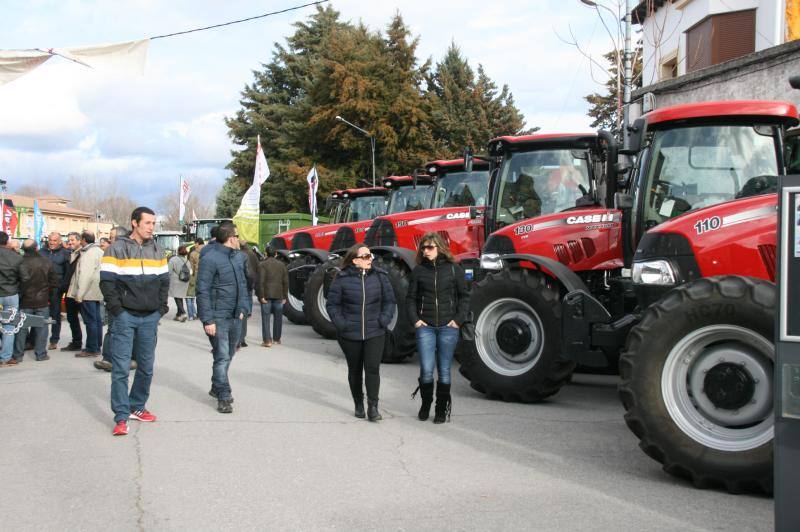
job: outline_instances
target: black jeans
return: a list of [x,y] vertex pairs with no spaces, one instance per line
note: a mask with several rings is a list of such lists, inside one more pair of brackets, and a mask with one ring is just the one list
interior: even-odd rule
[[353,398],[357,400],[363,400],[362,373],[365,377],[367,394],[368,399],[377,400],[379,396],[380,378],[379,370],[385,343],[385,334],[363,341],[339,338],[338,342],[345,355],[348,367],[348,380]]
[[179,317],[185,314],[186,314],[184,306],[184,303],[183,298],[173,298],[176,304],[177,309],[176,316],[177,317]]
[[67,320],[70,326],[72,337],[70,344],[77,346],[83,346],[83,336],[80,321],[80,304],[72,298],[66,298],[66,308]]
[[50,343],[58,343],[60,339],[61,324],[62,320],[61,311],[61,298],[64,292],[59,288],[50,292],[50,298],[49,315],[53,322],[51,325]]

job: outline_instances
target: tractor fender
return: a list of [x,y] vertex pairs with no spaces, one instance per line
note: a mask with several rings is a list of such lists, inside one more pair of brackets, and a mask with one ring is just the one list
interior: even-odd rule
[[562,284],[565,288],[567,293],[577,290],[582,290],[590,294],[589,289],[578,275],[573,271],[556,260],[542,256],[526,254],[507,254],[499,256],[505,263],[530,262],[546,269],[552,273]]
[[300,256],[304,255],[311,256],[318,260],[321,264],[332,258],[334,258],[332,253],[328,251],[320,249],[314,248],[302,248],[304,249],[291,250],[286,253],[287,258],[291,259]]
[[401,260],[408,268],[410,272],[416,267],[416,251],[396,246],[371,246],[370,250],[373,254],[385,257],[387,256]]

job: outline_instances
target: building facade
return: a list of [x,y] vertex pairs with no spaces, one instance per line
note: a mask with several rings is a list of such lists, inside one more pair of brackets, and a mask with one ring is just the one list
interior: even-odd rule
[[40,210],[44,219],[45,234],[55,230],[65,237],[70,232],[80,232],[86,229],[93,231],[97,238],[108,237],[112,224],[97,220],[94,214],[75,209],[69,206],[70,199],[52,195],[33,198],[34,197],[11,194],[6,194],[5,199],[7,205],[11,205],[17,216],[17,222],[13,232],[10,236],[18,238],[34,238],[34,201],[38,200]]

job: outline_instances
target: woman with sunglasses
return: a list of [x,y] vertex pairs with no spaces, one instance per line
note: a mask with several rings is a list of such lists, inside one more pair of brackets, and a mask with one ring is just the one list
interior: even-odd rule
[[465,321],[469,306],[469,296],[463,269],[455,261],[445,240],[437,232],[428,232],[421,238],[416,257],[417,265],[412,272],[407,293],[406,303],[408,315],[415,325],[416,338],[420,364],[419,386],[412,396],[420,392],[422,404],[417,417],[423,421],[428,419],[433,400],[434,382],[434,366],[438,372],[434,423],[442,423],[449,418],[452,399],[450,392],[452,359],[458,342],[460,325]]
[[377,407],[380,382],[379,368],[383,353],[387,327],[393,316],[395,308],[394,294],[386,272],[372,267],[373,256],[367,246],[356,244],[347,251],[343,258],[341,270],[330,286],[327,298],[326,309],[337,330],[337,339],[345,355],[348,366],[348,379],[355,406],[355,417],[365,418],[363,399],[362,379],[366,381],[368,408],[366,415],[371,422],[382,419]]

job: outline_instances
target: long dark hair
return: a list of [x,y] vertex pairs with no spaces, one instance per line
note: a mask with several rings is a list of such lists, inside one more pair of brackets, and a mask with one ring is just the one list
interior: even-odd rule
[[354,260],[358,255],[358,249],[365,248],[369,249],[369,246],[362,243],[358,243],[350,247],[345,254],[342,261],[342,269],[354,264]]
[[432,244],[436,245],[438,249],[438,254],[443,256],[448,262],[454,263],[456,262],[445,239],[438,232],[428,232],[420,239],[415,259],[417,264],[421,264],[424,260],[423,248],[425,245]]

